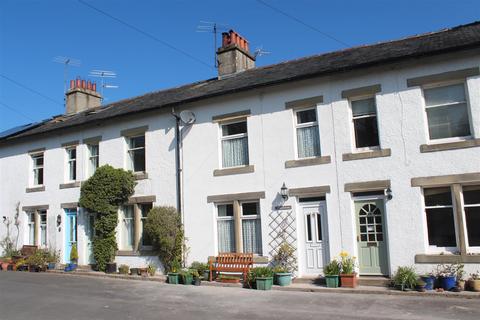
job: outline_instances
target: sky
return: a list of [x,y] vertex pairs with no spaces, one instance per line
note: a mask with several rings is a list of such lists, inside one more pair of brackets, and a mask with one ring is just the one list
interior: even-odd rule
[[348,47],[374,43],[447,28],[480,20],[480,0],[340,0],[330,1],[296,0],[188,1],[175,0],[165,1],[143,0],[0,0],[0,132],[16,126],[42,120],[64,113],[64,65],[54,62],[55,57],[68,57],[80,60],[80,66],[69,66],[67,79],[73,79],[80,75],[83,79],[100,80],[89,76],[90,71],[97,69],[115,71],[117,78],[107,80],[108,84],[119,87],[104,89],[104,104],[150,92],[216,77],[214,65],[214,42],[212,33],[195,32],[199,25],[210,25],[200,21],[215,22],[226,31],[233,29],[250,41],[250,49],[261,48],[269,53],[256,58],[258,67],[311,55],[344,49]]

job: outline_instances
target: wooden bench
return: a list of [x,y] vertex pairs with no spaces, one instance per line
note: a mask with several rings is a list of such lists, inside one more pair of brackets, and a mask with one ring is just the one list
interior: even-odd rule
[[241,272],[243,276],[243,280],[246,281],[248,271],[253,265],[253,253],[220,253],[216,258],[209,260],[209,272],[210,270],[209,279],[210,281],[213,280],[213,272]]
[[37,251],[38,247],[39,246],[31,245],[25,245],[21,247],[20,254],[21,255],[12,257],[12,262],[15,263],[20,260],[22,259],[26,259]]

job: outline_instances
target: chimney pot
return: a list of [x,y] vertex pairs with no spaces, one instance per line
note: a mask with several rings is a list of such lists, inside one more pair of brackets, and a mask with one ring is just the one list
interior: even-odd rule
[[75,80],[70,80],[70,89],[73,89],[75,86]]
[[66,94],[66,114],[73,114],[77,113],[94,108],[99,107],[101,104],[102,98],[100,94],[96,92],[96,84],[89,80],[82,80],[79,76],[75,79],[70,81],[70,88]]
[[80,88],[81,86],[81,81],[78,77],[76,80],[76,85],[75,86],[76,88]]
[[218,73],[220,77],[247,70],[255,67],[255,58],[249,51],[249,45],[247,40],[233,30],[229,30],[231,31],[222,33],[222,47],[218,49],[217,53],[218,65]]
[[92,86],[92,90],[96,92],[96,83],[94,82]]

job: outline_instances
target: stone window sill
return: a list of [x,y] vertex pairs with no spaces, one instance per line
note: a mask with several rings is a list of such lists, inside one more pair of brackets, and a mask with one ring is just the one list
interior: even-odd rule
[[420,263],[439,264],[446,263],[444,264],[461,263],[467,264],[470,263],[476,263],[474,264],[480,263],[480,254],[464,254],[460,255],[456,254],[416,254],[415,257],[415,263]]
[[156,254],[154,251],[150,250],[142,250],[138,251],[128,250],[119,250],[118,252],[117,250],[116,256],[155,256]]
[[480,145],[480,139],[471,139],[467,140],[447,143],[431,144],[422,144],[420,147],[420,152],[423,153],[440,151],[451,150],[469,148],[475,147],[479,147]]
[[285,168],[292,168],[317,165],[326,164],[332,163],[331,162],[331,157],[329,156],[323,156],[319,157],[305,159],[291,160],[289,160],[285,161]]
[[387,157],[391,156],[391,149],[387,148],[387,149],[374,150],[362,152],[354,153],[346,153],[342,155],[342,160],[344,161],[348,161],[364,159],[368,159],[382,157]]
[[133,175],[134,175],[134,179],[137,180],[143,180],[148,179],[148,173],[146,172],[134,172]]
[[38,186],[36,187],[27,187],[26,189],[26,193],[40,192],[45,191],[45,186]]
[[254,171],[254,166],[252,165],[247,165],[249,166],[230,168],[218,169],[214,170],[213,175],[214,176],[218,176],[233,175],[238,174],[253,173]]
[[76,182],[66,183],[60,184],[59,187],[61,189],[75,188],[80,187],[81,183],[80,181],[74,181]]

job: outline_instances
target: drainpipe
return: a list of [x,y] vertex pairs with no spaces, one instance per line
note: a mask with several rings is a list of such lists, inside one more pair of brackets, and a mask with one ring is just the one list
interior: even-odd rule
[[181,120],[172,107],[172,114],[175,119],[175,138],[176,142],[175,153],[175,159],[176,181],[176,186],[177,208],[177,212],[181,215],[183,224],[183,217],[181,205],[182,194],[181,187],[181,177],[180,154],[180,122]]

